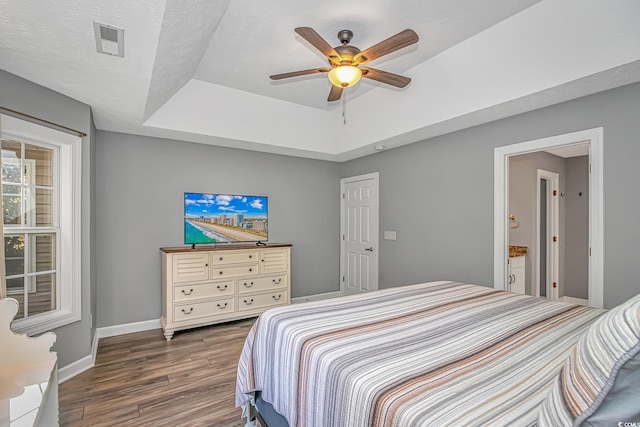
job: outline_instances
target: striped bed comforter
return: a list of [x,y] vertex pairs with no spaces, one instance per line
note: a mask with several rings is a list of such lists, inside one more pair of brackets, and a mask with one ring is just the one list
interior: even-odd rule
[[271,309],[257,320],[247,338],[239,361],[235,403],[239,406],[250,404],[253,392],[260,389],[263,399],[288,420],[290,426],[334,427],[480,425],[533,425],[537,423],[540,404],[547,394],[571,347],[588,327],[604,310],[545,300],[473,285],[450,282],[432,282],[358,295]]

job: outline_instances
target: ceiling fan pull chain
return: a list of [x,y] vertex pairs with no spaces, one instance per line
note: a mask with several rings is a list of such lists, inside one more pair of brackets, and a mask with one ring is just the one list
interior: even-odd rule
[[347,99],[347,90],[344,90],[343,92],[342,103],[343,110],[342,114],[343,118],[343,125],[346,125],[347,121],[346,101]]

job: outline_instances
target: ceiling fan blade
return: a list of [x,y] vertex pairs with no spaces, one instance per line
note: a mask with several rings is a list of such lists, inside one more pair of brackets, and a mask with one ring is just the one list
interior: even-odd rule
[[415,43],[419,40],[418,36],[412,29],[407,29],[369,48],[354,56],[355,63],[360,64],[373,60]]
[[361,67],[362,75],[363,77],[375,80],[384,83],[397,87],[402,88],[406,86],[410,83],[411,79],[407,77],[392,73],[368,67]]
[[316,31],[309,27],[299,27],[294,30],[298,34],[312,45],[321,52],[329,59],[334,58],[334,60],[341,60],[339,55],[328,42],[323,39]]
[[336,101],[340,99],[343,91],[343,88],[335,86],[336,85],[331,84],[331,88],[327,101],[332,102],[332,101]]
[[305,75],[319,73],[326,72],[330,71],[330,68],[314,68],[312,69],[302,70],[298,71],[280,74],[272,75],[269,77],[273,80],[277,80]]

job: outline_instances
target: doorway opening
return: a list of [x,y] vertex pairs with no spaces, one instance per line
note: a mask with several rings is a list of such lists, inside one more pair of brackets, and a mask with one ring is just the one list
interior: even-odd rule
[[[588,205],[588,224],[587,249],[589,254],[587,271],[588,306],[603,308],[603,155],[603,128],[596,128],[587,130],[495,148],[494,153],[494,285],[496,289],[509,290],[509,249],[510,237],[509,216],[514,214],[509,211],[509,164],[512,157],[544,151],[571,150],[580,145],[588,147],[588,186],[589,190]],[[536,229],[529,234],[535,238],[530,244],[536,248],[545,248],[534,253],[530,281],[527,286],[530,295],[553,297],[566,300],[562,295],[563,274],[558,268],[553,251],[559,252],[558,242],[564,233],[554,228],[553,203],[548,203],[549,197],[553,197],[553,177],[542,171],[537,181],[533,181],[538,190],[536,197],[537,204],[529,221],[536,224]],[[557,188],[555,197],[562,197]],[[555,219],[555,227],[560,222]],[[557,287],[552,288],[555,280]],[[541,193],[545,196],[542,202]]]

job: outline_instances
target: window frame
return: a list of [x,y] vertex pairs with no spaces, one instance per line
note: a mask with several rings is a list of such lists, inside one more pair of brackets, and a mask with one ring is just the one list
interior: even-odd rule
[[[31,216],[31,221],[27,221],[24,225],[20,225],[16,226],[15,224],[4,225],[5,236],[15,234],[12,229],[16,229],[18,233],[27,236],[43,233],[48,234],[54,234],[56,237],[56,251],[59,251],[58,243],[59,229],[53,225],[46,230],[44,228],[38,227],[36,232],[31,231],[29,224],[35,223],[36,209],[29,206],[31,199],[24,197],[25,184],[8,183],[8,185],[19,185],[21,193],[23,194],[22,203],[24,212]],[[2,159],[2,163],[13,164],[19,166],[24,163],[25,169],[25,173],[29,178],[29,182],[35,182],[36,176],[36,161],[32,159],[22,158],[18,159],[14,158]],[[20,275],[25,281],[29,277],[37,276],[35,274],[30,274],[26,271],[28,268],[28,260],[34,255],[34,248],[30,248],[29,250],[25,250],[24,265],[24,270],[22,274],[18,275],[12,275],[6,274],[6,280],[15,278]],[[28,280],[28,289],[23,285],[22,290],[10,290],[7,286],[6,293],[7,297],[14,295],[35,293],[36,289],[35,282]],[[57,146],[53,147],[48,144],[33,144],[33,140],[29,144],[53,150],[53,163],[58,164],[58,150]],[[55,273],[59,270],[58,258],[56,256],[56,264]],[[4,194],[4,182],[2,195],[4,201],[4,196],[9,196],[13,193]],[[58,185],[54,175],[54,188]],[[54,211],[54,223],[58,221]],[[28,308],[27,306],[22,309],[28,313]],[[56,296],[56,307],[59,305]],[[25,218],[21,214],[21,221]],[[27,143],[20,141],[23,145]],[[30,246],[26,241],[26,246]],[[5,263],[7,258],[5,253]],[[34,188],[38,185],[33,184]],[[24,300],[27,301],[27,295]]]
[[[57,172],[54,172],[54,188],[57,187],[59,204],[57,211],[59,232],[56,245],[58,245],[57,260],[58,270],[56,284],[56,309],[29,317],[13,321],[12,330],[19,333],[38,334],[81,320],[81,288],[82,274],[81,225],[82,205],[81,201],[82,173],[82,141],[80,137],[2,114],[1,123],[2,138],[14,139],[23,143],[38,145],[45,144],[58,147]],[[7,233],[12,233],[11,227],[2,226]]]

